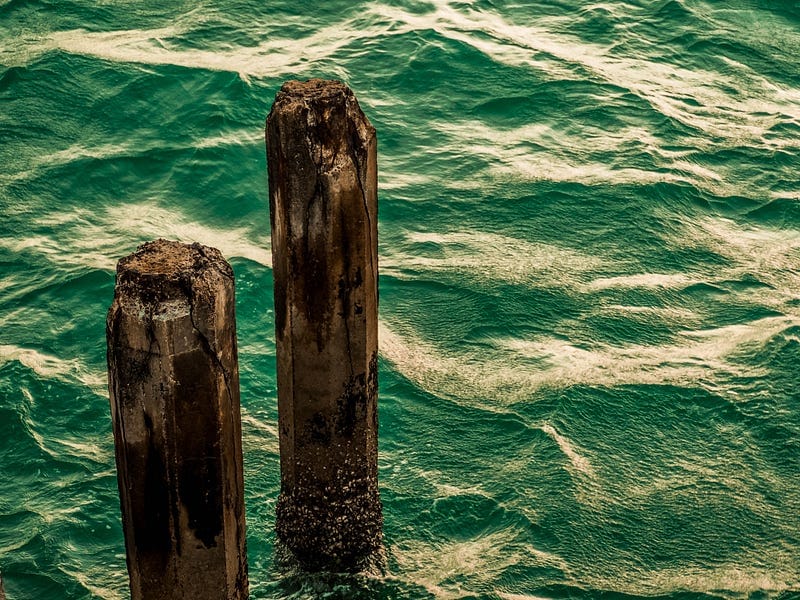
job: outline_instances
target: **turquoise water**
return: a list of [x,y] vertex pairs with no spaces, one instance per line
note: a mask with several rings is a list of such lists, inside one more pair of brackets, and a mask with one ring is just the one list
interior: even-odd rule
[[[105,376],[105,313],[112,299],[115,262],[146,240],[163,237],[218,246],[236,272],[251,591],[253,598],[686,599],[800,598],[800,3],[793,1],[610,0],[374,2],[302,2],[234,0],[154,3],[77,0],[0,0],[0,565],[9,599],[125,599],[128,595]],[[286,78],[341,78],[353,88],[379,135],[381,299],[380,466],[388,566],[385,576],[313,577],[286,571],[274,560],[274,509],[279,487],[269,229],[263,125],[276,91]]]

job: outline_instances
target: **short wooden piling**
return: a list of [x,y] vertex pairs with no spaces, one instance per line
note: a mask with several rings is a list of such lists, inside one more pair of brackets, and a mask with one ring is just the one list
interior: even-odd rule
[[6,597],[2,578],[2,574],[0,572],[0,600],[6,600]]
[[238,369],[235,324],[233,271],[218,250],[202,246],[159,240],[142,245],[118,264],[114,299],[107,318],[109,385],[123,523],[132,600],[245,600],[248,594]]
[[352,91],[339,81],[288,81],[277,94],[266,125],[275,302],[281,483],[276,522],[277,535],[308,570],[356,570],[382,546],[382,514],[377,481],[377,265],[377,144],[375,130],[361,110]]

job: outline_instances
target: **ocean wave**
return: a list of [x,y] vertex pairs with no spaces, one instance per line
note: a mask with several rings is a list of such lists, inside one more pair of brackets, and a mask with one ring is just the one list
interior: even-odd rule
[[569,460],[573,470],[576,472],[591,478],[596,477],[594,469],[588,459],[577,451],[574,444],[570,440],[563,436],[549,423],[545,423],[540,426],[542,431],[555,441],[561,451]]
[[[689,184],[702,191],[722,197],[745,193],[756,195],[747,185],[713,169],[685,159],[689,151],[672,151],[643,127],[629,127],[616,130],[584,131],[572,134],[548,124],[529,124],[516,127],[496,127],[479,120],[432,123],[449,143],[444,149],[477,155],[487,160],[486,174],[494,178],[520,178],[535,181],[572,182],[587,185],[651,185],[659,183]],[[629,167],[631,150],[620,150],[627,146],[635,152],[650,155],[655,165],[650,169]]]
[[746,293],[751,302],[756,301],[763,305],[794,315],[800,314],[793,305],[797,298],[800,287],[800,272],[797,267],[800,256],[800,230],[788,227],[780,228],[770,228],[736,221],[728,218],[709,215],[693,219],[681,218],[680,235],[666,234],[664,239],[676,247],[696,247],[709,250],[727,259],[732,266],[721,269],[716,275],[716,281],[753,279],[765,285],[762,289],[749,289]]
[[[204,48],[183,48],[175,41],[192,35],[190,23],[148,30],[88,31],[82,30],[56,31],[38,45],[27,43],[16,59],[9,58],[10,64],[30,62],[32,56],[55,49],[70,53],[93,56],[106,60],[158,65],[163,64],[239,73],[246,80],[252,77],[278,77],[307,70],[308,65],[328,61],[353,43],[416,32],[434,31],[445,38],[468,45],[502,64],[538,69],[555,80],[576,78],[575,68],[587,69],[595,78],[631,92],[647,101],[656,111],[706,135],[708,139],[694,138],[694,144],[718,145],[720,137],[738,146],[743,142],[770,149],[799,147],[795,136],[770,136],[770,130],[778,123],[800,124],[800,90],[783,88],[735,60],[726,58],[728,72],[693,69],[669,63],[664,57],[634,58],[612,53],[607,44],[595,44],[558,31],[558,21],[551,17],[520,26],[493,12],[440,0],[436,1],[432,12],[418,14],[378,2],[358,15],[325,26],[304,36],[284,38],[271,29],[261,32],[262,42],[250,47],[233,47],[213,40]],[[345,66],[327,65],[331,69],[348,78]]]
[[98,393],[103,393],[107,381],[105,373],[93,372],[81,363],[78,358],[64,359],[43,353],[33,349],[10,344],[0,345],[0,366],[10,362],[15,361],[34,372],[39,377],[43,379],[56,379],[69,383],[77,382],[89,388]]
[[[34,396],[30,389],[24,386],[19,389],[24,401],[17,406],[22,427],[26,435],[38,449],[56,463],[62,465],[69,463],[72,468],[92,470],[92,479],[113,476],[113,452],[106,443],[105,431],[100,435],[83,436],[65,431],[58,435],[51,433],[49,425],[40,418],[39,406],[42,402],[42,398]],[[53,517],[48,513],[41,514],[47,520]]]
[[478,536],[467,540],[438,540],[431,542],[420,540],[409,540],[402,545],[394,545],[389,548],[392,557],[404,573],[404,577],[423,587],[437,598],[462,598],[470,593],[470,589],[458,585],[458,581],[468,577],[472,585],[484,586],[501,575],[510,566],[524,562],[526,558],[516,542],[519,533],[513,528],[507,528]]
[[388,324],[380,322],[379,335],[381,353],[401,374],[423,389],[438,395],[463,400],[487,410],[497,410],[510,403],[533,399],[539,390],[564,388],[576,385],[612,387],[623,385],[659,385],[667,383],[682,385],[703,385],[709,381],[769,375],[766,369],[733,359],[741,350],[763,345],[774,336],[800,323],[800,317],[766,317],[749,323],[704,330],[682,331],[674,344],[612,346],[600,343],[585,349],[556,338],[529,340],[514,338],[495,340],[493,351],[482,348],[455,354],[406,334],[402,336],[394,332]]
[[[564,77],[564,65],[579,65],[610,84],[626,89],[648,101],[658,112],[715,138],[723,138],[738,145],[745,139],[771,147],[797,147],[797,139],[765,139],[767,132],[779,121],[800,122],[800,90],[783,89],[742,65],[730,65],[736,71],[735,76],[672,65],[660,57],[659,61],[611,55],[607,46],[587,43],[573,36],[554,33],[551,29],[535,25],[523,26],[514,24],[492,12],[466,9],[462,12],[447,2],[436,2],[436,14],[425,16],[428,28],[432,24],[439,33],[469,44],[488,54],[494,59],[508,64],[530,66],[530,53],[552,57],[541,66],[545,71],[555,58],[556,68],[547,74],[557,79]],[[420,17],[409,15],[405,18],[410,22],[418,22]],[[492,42],[490,49],[485,41],[487,35]],[[737,90],[736,95],[726,90]]]
[[[236,47],[224,42],[208,42],[204,48],[187,48],[180,45],[180,39],[193,37],[192,23],[147,30],[135,29],[108,31],[89,31],[79,29],[53,32],[44,40],[29,45],[8,58],[11,64],[26,65],[46,52],[56,50],[78,55],[92,56],[109,61],[149,65],[171,65],[189,68],[237,73],[248,84],[253,77],[274,78],[305,70],[309,63],[315,63],[330,58],[358,39],[378,37],[386,31],[385,27],[366,27],[361,16],[329,25],[302,37],[284,37],[273,31],[262,32],[263,41],[255,46]],[[344,67],[331,65],[331,69],[346,79],[348,74]]]
[[[440,233],[405,232],[403,240],[382,246],[382,274],[401,280],[448,281],[456,275],[460,285],[479,285],[482,290],[502,283],[522,286],[558,288],[584,305],[591,315],[599,317],[646,314],[674,332],[710,326],[709,315],[698,311],[695,290],[706,289],[729,295],[727,302],[742,306],[748,305],[757,311],[779,312],[792,318],[800,316],[797,310],[797,290],[800,285],[800,275],[795,267],[800,254],[800,232],[788,229],[773,229],[741,224],[726,218],[704,216],[691,219],[683,217],[670,220],[678,225],[657,232],[667,249],[701,249],[721,258],[712,265],[695,264],[681,272],[640,272],[636,260],[621,261],[552,244],[538,243],[502,235],[464,231]],[[646,291],[645,305],[638,291]]]
[[[125,580],[128,574],[125,570],[109,571],[106,564],[86,571],[83,565],[69,566],[62,564],[59,568],[62,573],[79,584],[82,589],[93,597],[105,600],[122,600],[129,595],[121,591],[119,583]],[[113,588],[109,586],[115,584]]]
[[[387,191],[401,189],[410,187],[428,185],[434,182],[434,178],[428,175],[403,173],[394,170],[382,171],[379,174],[379,191]],[[381,166],[383,169],[384,165],[382,162]]]
[[724,564],[709,568],[689,567],[678,569],[648,570],[643,579],[638,581],[625,580],[594,582],[605,587],[619,589],[620,584],[625,592],[639,594],[646,590],[658,593],[669,593],[675,590],[684,590],[696,593],[724,596],[755,594],[772,594],[786,592],[800,592],[800,584],[796,570],[787,557],[770,552],[768,558],[764,555],[746,557],[740,557],[740,562],[733,564]]
[[[699,193],[725,199],[745,196],[755,201],[763,200],[765,181],[759,176],[743,176],[740,164],[733,166],[715,156],[720,150],[719,145],[707,143],[696,137],[686,141],[684,147],[676,149],[675,140],[644,126],[618,126],[596,129],[586,123],[569,127],[555,123],[529,123],[513,126],[494,123],[484,114],[481,118],[458,118],[435,121],[430,124],[439,132],[437,151],[446,156],[458,155],[474,159],[476,167],[468,178],[459,178],[444,184],[452,188],[481,187],[477,183],[488,178],[501,180],[544,181],[587,185],[652,186],[657,184],[690,185]],[[746,149],[763,170],[761,155],[773,152],[752,144]],[[792,197],[792,191],[769,191],[770,197]]]
[[267,233],[257,233],[252,229],[243,227],[222,229],[203,225],[194,221],[178,210],[160,207],[154,202],[132,202],[111,206],[99,211],[80,208],[69,211],[49,213],[37,219],[35,225],[52,231],[52,235],[34,235],[24,238],[0,238],[0,246],[13,253],[34,252],[56,265],[64,267],[80,267],[113,272],[119,259],[133,252],[139,244],[159,238],[168,238],[187,243],[196,242],[217,248],[228,258],[236,257],[245,258],[265,266],[271,267],[271,252]]
[[93,144],[77,143],[61,150],[46,154],[40,154],[30,157],[27,165],[18,164],[17,169],[11,174],[0,174],[0,185],[17,184],[40,177],[48,170],[67,167],[85,160],[110,160],[145,155],[153,151],[166,152],[189,149],[194,150],[242,145],[263,144],[263,133],[259,131],[242,130],[227,132],[212,136],[199,137],[183,143],[167,142],[163,140],[138,140],[135,144],[128,142]]
[[717,252],[741,264],[756,264],[760,270],[772,273],[786,270],[796,264],[797,253],[800,248],[800,230],[789,227],[779,228],[771,228],[750,224],[743,224],[729,218],[708,215],[697,219],[686,220],[684,224],[685,239],[680,243],[696,243],[710,246]]
[[[261,33],[267,39],[255,47],[216,47],[212,41],[208,49],[185,48],[171,41],[191,34],[191,26],[186,23],[158,29],[97,32],[78,30],[55,32],[39,50],[54,49],[111,60],[149,64],[168,64],[241,73],[241,77],[278,77],[307,70],[308,66],[332,58],[351,43],[431,30],[448,39],[471,46],[494,59],[513,66],[536,67],[553,80],[576,79],[575,66],[590,70],[600,80],[645,98],[658,112],[706,134],[690,136],[691,155],[720,146],[720,137],[730,145],[772,151],[797,147],[796,135],[775,135],[771,130],[779,123],[800,124],[800,90],[783,89],[730,58],[728,73],[685,68],[656,57],[652,60],[612,55],[606,45],[590,43],[557,30],[549,17],[538,24],[519,25],[492,12],[438,0],[432,12],[418,14],[378,3],[362,14],[322,28],[299,38],[276,38],[274,30]],[[480,121],[444,122],[434,125],[449,135],[460,151],[490,158],[490,176],[595,184],[602,183],[623,184],[688,183],[703,191],[723,198],[740,194],[758,197],[758,186],[739,179],[729,168],[687,158],[687,151],[676,151],[674,141],[660,140],[648,126],[636,125],[568,135],[545,125],[528,125],[512,130],[494,129]],[[659,162],[650,169],[609,162],[608,158],[624,143],[634,143]],[[381,175],[387,190],[408,185],[407,175]],[[72,153],[95,154],[91,149],[69,148],[59,158],[69,160]],[[374,102],[393,105],[403,101],[398,97],[378,99]],[[113,146],[98,149],[112,154],[124,150]],[[538,140],[544,147],[533,151],[528,142]],[[21,170],[13,177],[29,178],[32,173]],[[464,186],[460,179],[450,184]]]
[[[417,277],[420,271],[426,273],[449,272],[468,275],[486,283],[502,281],[513,283],[534,282],[545,283],[558,282],[559,287],[571,282],[577,284],[587,272],[598,269],[605,264],[603,258],[567,247],[544,243],[536,243],[517,238],[497,234],[466,231],[454,231],[445,233],[423,232],[405,232],[405,244],[384,248],[381,255],[381,272],[396,277],[405,278],[411,276]],[[425,256],[423,249],[434,255]]]
[[242,408],[241,413],[241,418],[243,438],[243,447],[245,451],[261,452],[265,451],[276,456],[279,454],[279,442],[277,422],[266,420],[250,413],[246,408]]
[[637,273],[629,275],[621,275],[613,277],[606,277],[595,279],[588,283],[586,287],[589,289],[595,289],[599,290],[618,287],[627,288],[641,287],[646,288],[683,288],[699,282],[685,274],[679,273]]

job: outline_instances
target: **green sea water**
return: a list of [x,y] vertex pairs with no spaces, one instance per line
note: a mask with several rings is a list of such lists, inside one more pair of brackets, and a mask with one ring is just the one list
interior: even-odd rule
[[[251,598],[670,599],[800,599],[800,2],[789,0],[634,0],[289,2],[281,1],[0,0],[0,567],[9,600],[120,599],[129,598],[106,381],[104,316],[112,298],[116,260],[158,236],[216,246],[232,262],[236,277]],[[380,485],[384,505],[387,569],[384,575],[312,576],[285,569],[275,558],[274,511],[279,488],[274,330],[263,122],[283,80],[316,77],[341,79],[353,88],[379,137],[380,325]]]

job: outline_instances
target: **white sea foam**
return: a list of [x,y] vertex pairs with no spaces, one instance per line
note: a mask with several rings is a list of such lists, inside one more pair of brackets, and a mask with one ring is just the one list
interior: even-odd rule
[[762,376],[767,374],[765,369],[730,360],[743,350],[759,346],[788,328],[800,324],[800,317],[783,316],[765,318],[745,324],[680,333],[673,344],[613,346],[599,343],[585,349],[556,338],[495,340],[495,350],[482,348],[452,354],[410,335],[399,336],[384,323],[380,324],[379,336],[382,355],[415,384],[433,393],[466,401],[486,409],[509,402],[530,399],[540,388],[559,388],[580,384],[606,386],[633,384],[695,384],[724,376]]
[[[90,572],[84,572],[85,567],[76,568],[72,568],[63,563],[59,565],[59,570],[69,577],[77,581],[79,585],[94,597],[104,600],[123,600],[128,594],[124,595],[107,586],[127,577],[127,573],[123,570],[114,573],[109,571],[107,567],[107,562],[103,561],[99,567],[91,568]],[[73,548],[72,556],[78,553],[78,548]]]
[[157,238],[167,238],[185,242],[199,242],[219,249],[226,258],[242,257],[266,266],[272,266],[268,233],[258,233],[247,227],[220,229],[198,224],[177,210],[168,210],[150,202],[132,203],[113,205],[99,213],[83,209],[52,213],[37,220],[36,224],[53,229],[53,236],[37,236],[21,239],[1,238],[0,244],[16,253],[22,250],[33,250],[45,255],[54,263],[70,266],[81,266],[112,271],[119,259],[133,251],[138,244]]
[[545,243],[533,243],[520,239],[496,234],[472,232],[425,233],[421,232],[407,232],[406,239],[409,244],[432,244],[438,249],[438,256],[424,256],[412,248],[406,249],[396,246],[384,249],[381,258],[381,268],[384,273],[401,276],[410,269],[432,272],[454,272],[481,279],[516,283],[557,282],[561,285],[570,282],[575,283],[583,278],[583,274],[604,264],[602,258],[583,253],[573,249]]
[[733,594],[747,595],[753,593],[772,593],[792,591],[800,591],[800,582],[797,577],[796,564],[790,557],[777,555],[771,551],[767,553],[762,552],[759,556],[739,557],[736,564],[725,564],[706,569],[670,569],[659,571],[648,569],[646,581],[635,581],[621,582],[630,593],[638,593],[643,587],[668,592],[678,589],[711,594],[724,590]]
[[241,420],[243,428],[243,444],[245,451],[251,450],[266,451],[276,456],[279,452],[279,440],[277,423],[264,421],[249,413],[246,408],[242,408],[241,415]]
[[[693,162],[687,158],[691,153],[686,150],[675,151],[663,148],[661,142],[645,129],[637,126],[625,127],[615,130],[588,131],[572,134],[545,124],[528,124],[517,127],[493,127],[479,120],[432,123],[441,134],[441,138],[453,151],[468,152],[486,158],[488,174],[496,178],[507,179],[518,178],[559,182],[573,182],[588,185],[606,184],[619,185],[646,185],[658,183],[688,184],[712,194],[722,196],[742,194],[759,195],[761,190],[751,190],[746,182],[739,181],[723,167],[716,165],[714,169]],[[634,168],[626,165],[620,158],[620,147],[634,146],[656,158],[658,166],[651,169]],[[463,182],[451,182],[450,187],[463,187]]]
[[[389,548],[392,555],[402,569],[404,577],[423,587],[437,598],[453,600],[474,594],[474,589],[466,589],[455,583],[468,575],[471,586],[486,585],[500,577],[507,569],[515,565],[544,566],[558,569],[566,573],[570,569],[561,557],[538,549],[519,540],[519,532],[511,527],[466,540],[447,540],[428,542],[420,540],[410,540],[400,545],[395,545]],[[539,600],[536,596],[520,594],[498,593],[500,597],[512,600]]]
[[434,470],[420,470],[415,473],[427,481],[435,490],[435,502],[441,499],[462,496],[479,496],[495,501],[491,494],[478,485],[466,487],[462,485],[456,485],[442,481],[445,477],[440,471]]
[[771,273],[782,270],[796,268],[800,249],[800,230],[789,228],[772,228],[738,223],[734,220],[722,217],[707,216],[698,219],[686,220],[684,224],[686,237],[695,243],[708,246],[723,255],[741,264],[753,265],[764,271]]
[[637,274],[595,279],[588,284],[586,288],[593,289],[605,289],[618,287],[633,288],[637,287],[644,288],[668,288],[683,287],[698,282],[684,274],[676,273],[669,274],[661,273],[637,273]]
[[468,595],[469,591],[449,582],[469,575],[470,582],[489,583],[509,567],[524,562],[525,556],[515,541],[518,533],[512,529],[504,529],[466,540],[445,540],[430,542],[419,540],[407,540],[402,546],[396,545],[389,548],[390,552],[404,573],[404,577],[422,586],[438,598],[455,599]]
[[569,460],[573,470],[589,477],[595,477],[594,470],[588,459],[579,453],[572,442],[562,435],[549,423],[545,423],[540,426],[541,430],[554,440],[562,452]]
[[612,304],[603,304],[598,307],[597,311],[604,314],[613,313],[617,313],[643,315],[648,315],[659,318],[664,322],[668,322],[674,324],[681,324],[685,328],[690,326],[699,322],[701,316],[689,309],[676,306],[644,306]]
[[394,190],[414,186],[419,186],[429,184],[433,181],[432,177],[428,175],[401,173],[391,170],[389,171],[382,171],[379,175],[379,189],[382,191]]
[[745,375],[763,374],[760,369],[732,363],[727,359],[744,346],[762,344],[775,335],[797,323],[798,319],[790,317],[768,317],[748,323],[704,330],[691,330],[680,333],[674,344],[651,346],[644,345],[612,346],[600,344],[590,349],[579,348],[564,341],[548,339],[537,341],[510,339],[505,342],[506,347],[524,357],[542,359],[551,366],[545,370],[545,381],[572,383],[591,383],[603,385],[615,385],[629,383],[688,382],[721,373]]
[[[486,11],[460,10],[445,2],[438,2],[436,20],[439,33],[454,36],[489,54],[494,59],[512,64],[519,64],[520,48],[552,56],[568,64],[580,65],[610,83],[627,89],[645,99],[662,113],[708,134],[738,142],[744,139],[762,142],[767,145],[780,144],[777,140],[768,141],[763,139],[768,130],[780,120],[779,114],[791,118],[795,123],[800,122],[800,91],[781,88],[745,68],[740,68],[733,76],[672,65],[663,60],[656,61],[610,55],[606,46],[588,43],[575,37],[557,33],[539,26],[522,26],[511,23],[499,16]],[[488,52],[486,45],[473,42],[475,33],[482,33],[500,42],[498,53]],[[783,144],[796,146],[796,140],[785,140]],[[563,73],[563,67],[559,66],[556,77]],[[735,95],[726,90],[738,90]],[[684,99],[693,101],[689,105]]]
[[603,163],[553,158],[548,154],[535,154],[518,150],[505,153],[501,160],[501,165],[491,168],[495,177],[511,177],[520,176],[527,179],[560,182],[574,182],[588,185],[603,184],[638,184],[642,185],[667,182],[692,182],[687,177],[672,173],[630,168],[615,168]]
[[18,362],[34,372],[43,379],[58,379],[71,382],[78,381],[95,391],[99,393],[105,393],[106,379],[105,374],[93,372],[82,364],[78,359],[63,359],[31,349],[10,344],[0,345],[0,365],[13,361]]
[[[731,196],[746,193],[757,197],[763,190],[750,189],[750,184],[739,180],[723,166],[707,167],[688,159],[689,150],[674,151],[662,148],[662,144],[650,133],[642,127],[626,127],[618,130],[593,132],[584,130],[573,135],[545,124],[528,124],[511,128],[493,127],[479,120],[432,123],[442,134],[442,140],[449,141],[449,147],[462,153],[466,151],[486,158],[488,173],[497,178],[518,178],[559,182],[573,182],[585,184],[644,185],[663,183],[689,184],[699,189],[718,196]],[[619,159],[620,147],[635,145],[657,159],[658,168],[647,169],[628,167]],[[455,188],[459,183],[450,183]]]
[[29,180],[39,175],[46,169],[68,165],[73,162],[85,159],[107,160],[124,157],[138,156],[154,150],[166,151],[180,149],[201,149],[240,145],[248,145],[256,143],[263,143],[263,133],[242,130],[198,138],[181,145],[166,145],[160,140],[137,140],[136,144],[127,143],[109,143],[93,145],[82,143],[75,143],[64,149],[49,154],[37,155],[30,158],[28,164],[19,168],[12,174],[0,176],[0,182],[14,183]]
[[[272,31],[264,32],[265,39],[259,44],[249,47],[237,47],[221,43],[211,44],[205,48],[181,48],[177,40],[192,33],[187,25],[148,30],[135,29],[99,32],[92,32],[81,29],[55,32],[36,50],[58,49],[70,53],[92,56],[111,61],[152,65],[172,65],[190,68],[238,73],[246,83],[253,77],[278,77],[304,70],[308,64],[328,59],[356,40],[378,37],[387,31],[385,26],[366,26],[361,18],[350,18],[330,25],[302,37],[283,37]],[[347,71],[340,66],[338,76],[347,77]],[[27,56],[20,56],[17,61],[30,59],[30,50]]]
[[219,42],[206,48],[182,48],[174,41],[192,32],[186,23],[153,30],[125,30],[98,32],[75,30],[55,32],[37,45],[28,43],[7,59],[12,63],[30,60],[30,56],[52,49],[98,57],[107,60],[156,65],[166,64],[239,73],[247,81],[252,77],[277,77],[305,70],[308,65],[330,59],[354,42],[419,31],[433,30],[445,37],[471,46],[495,60],[506,64],[542,70],[555,79],[573,79],[575,66],[588,70],[597,78],[628,90],[644,99],[663,114],[717,138],[721,137],[738,144],[743,140],[773,148],[798,146],[793,136],[768,137],[769,129],[780,122],[800,123],[800,90],[783,88],[767,80],[744,65],[728,59],[731,75],[669,64],[665,59],[650,60],[612,55],[606,45],[590,43],[559,31],[570,29],[553,17],[538,19],[536,24],[517,25],[492,12],[479,10],[443,0],[436,0],[433,13],[417,14],[384,4],[372,5],[360,14],[297,37],[283,37],[270,30],[262,32],[263,41],[255,46],[235,48]]
[[476,486],[470,487],[465,487],[448,484],[437,482],[433,482],[435,493],[437,499],[454,497],[468,495],[481,495],[487,498],[491,498],[490,494],[487,493]]
[[772,199],[800,200],[800,190],[796,190],[794,191],[777,191],[769,193],[769,197]]
[[99,464],[111,464],[113,461],[112,454],[107,446],[104,447],[97,443],[84,439],[78,440],[72,440],[62,437],[57,440],[57,444],[65,448],[67,454],[87,459]]
[[34,350],[13,345],[0,345],[0,361],[4,364],[10,361],[17,361],[28,368],[45,378],[57,375],[62,375],[72,371],[76,361],[64,361],[55,357],[44,354]]
[[718,274],[719,279],[740,279],[746,276],[755,277],[770,287],[747,291],[748,300],[755,301],[790,314],[798,315],[797,309],[789,304],[800,297],[800,230],[788,228],[772,228],[738,223],[734,220],[721,217],[707,216],[695,219],[686,219],[678,234],[666,239],[677,246],[708,249],[726,258],[733,265],[723,269]]
[[497,591],[496,594],[503,600],[548,600],[544,597],[525,594],[511,593],[502,591]]

